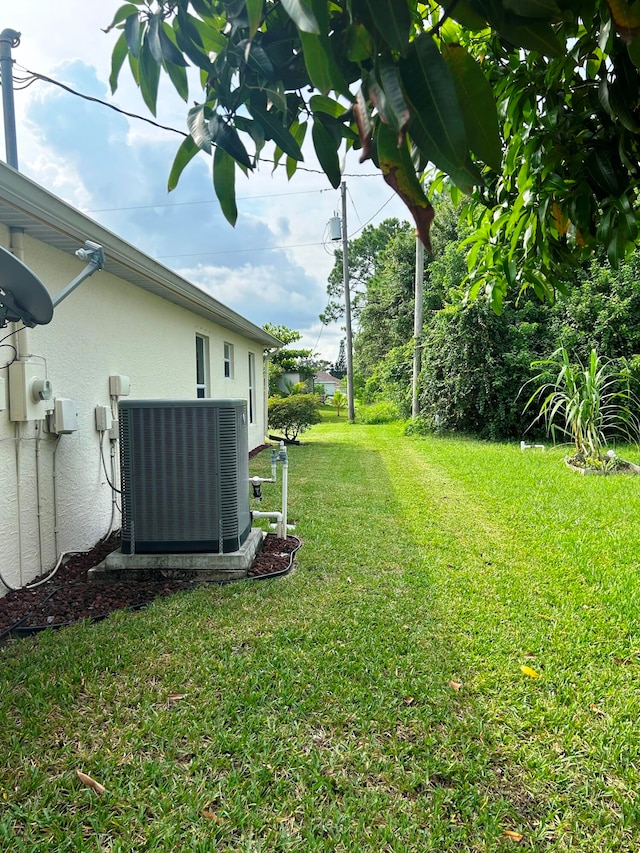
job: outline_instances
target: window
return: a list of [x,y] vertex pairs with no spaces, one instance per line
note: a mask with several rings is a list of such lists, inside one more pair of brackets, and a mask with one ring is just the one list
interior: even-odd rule
[[255,423],[256,402],[255,395],[255,354],[250,352],[248,356],[249,390],[248,402],[249,414],[249,423]]
[[224,345],[224,374],[225,378],[233,378],[233,345],[229,343],[225,342]]
[[196,351],[196,398],[204,398],[209,396],[209,340],[206,336],[196,335],[195,339]]

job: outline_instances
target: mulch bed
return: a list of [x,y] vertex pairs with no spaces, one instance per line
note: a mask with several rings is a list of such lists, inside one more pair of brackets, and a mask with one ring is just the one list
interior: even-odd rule
[[[161,578],[157,581],[140,581],[109,584],[87,581],[87,570],[106,559],[107,555],[119,547],[119,534],[115,533],[107,539],[99,543],[89,552],[71,556],[51,579],[34,589],[23,589],[8,592],[0,601],[0,640],[9,636],[19,636],[49,627],[56,627],[87,619],[94,620],[103,618],[115,610],[126,608],[133,609],[139,608],[159,597],[167,596],[179,591],[193,588],[193,583]],[[294,555],[300,546],[298,538],[289,536],[284,541],[269,533],[264,539],[262,548],[248,571],[249,578],[260,579],[280,575],[290,570]]]

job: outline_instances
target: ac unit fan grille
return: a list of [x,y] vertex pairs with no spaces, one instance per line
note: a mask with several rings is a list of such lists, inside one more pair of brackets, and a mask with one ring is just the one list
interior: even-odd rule
[[194,401],[121,401],[120,406],[121,452],[123,505],[122,546],[123,553],[174,552],[225,552],[238,550],[250,531],[250,518],[248,502],[248,440],[246,422],[246,402],[198,400]]

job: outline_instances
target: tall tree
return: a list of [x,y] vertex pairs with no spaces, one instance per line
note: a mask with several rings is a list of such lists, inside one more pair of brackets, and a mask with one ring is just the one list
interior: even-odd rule
[[251,171],[270,143],[272,161],[291,177],[302,159],[302,143],[309,130],[318,159],[333,187],[339,186],[341,153],[357,147],[406,203],[427,248],[434,209],[415,173],[441,171],[442,185],[473,194],[469,212],[476,228],[468,258],[475,274],[475,289],[485,288],[499,311],[506,291],[532,287],[540,297],[552,298],[561,285],[563,269],[593,247],[604,246],[613,264],[619,262],[638,239],[637,203],[640,142],[640,8],[627,0],[404,0],[170,0],[134,0],[118,8],[110,27],[120,31],[113,53],[111,84],[114,90],[125,58],[149,110],[155,111],[160,73],[163,69],[186,102],[189,98],[186,65],[193,64],[201,70],[202,96],[187,112],[188,135],[178,151],[168,180],[171,189],[198,150],[213,152],[213,185],[228,221],[236,222],[235,171]]
[[331,368],[331,372],[334,377],[341,380],[346,374],[347,370],[345,344],[346,344],[345,339],[341,339],[339,349],[338,358]]
[[[401,232],[408,233],[411,229],[408,223],[402,222],[395,218],[385,219],[379,226],[368,225],[363,229],[361,235],[348,242],[348,256],[349,282],[351,297],[352,317],[357,321],[367,283],[376,271],[376,267],[380,254],[392,239]],[[344,282],[342,249],[336,249],[334,266],[329,276],[327,288],[328,303],[320,318],[323,323],[336,322],[344,316]]]

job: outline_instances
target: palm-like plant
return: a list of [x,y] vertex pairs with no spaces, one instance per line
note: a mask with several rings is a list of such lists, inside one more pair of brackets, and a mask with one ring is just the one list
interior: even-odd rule
[[347,397],[341,392],[336,390],[331,400],[331,404],[336,408],[338,417],[339,417],[341,411],[347,404]]
[[[575,450],[574,461],[587,466],[602,467],[608,460],[605,449],[609,440],[617,438],[637,442],[640,432],[638,400],[631,389],[629,372],[625,365],[621,369],[614,360],[600,358],[595,350],[591,350],[587,364],[572,362],[565,347],[561,347],[548,359],[533,362],[531,366],[542,370],[530,382],[544,380],[536,389],[527,402],[525,411],[537,402],[539,406],[539,412],[533,423],[544,421],[547,432],[555,440],[558,433],[572,440]],[[555,378],[547,379],[553,370]]]

